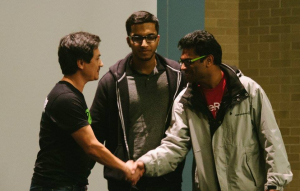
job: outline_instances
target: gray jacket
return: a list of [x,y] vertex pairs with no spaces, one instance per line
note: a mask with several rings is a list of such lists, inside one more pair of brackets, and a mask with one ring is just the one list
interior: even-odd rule
[[273,189],[282,190],[285,185],[291,181],[293,175],[291,171],[282,137],[274,116],[271,105],[263,89],[253,80],[243,75],[240,71],[223,64],[220,67],[224,73],[227,79],[227,92],[223,97],[220,109],[215,120],[197,90],[195,92],[192,84],[182,91],[176,99],[173,107],[172,122],[170,127],[166,132],[166,136],[159,147],[154,150],[150,151],[139,159],[145,163],[146,171],[146,176],[158,176],[174,170],[179,162],[183,160],[191,147],[193,148],[194,158],[193,172],[194,176],[194,181],[193,190],[212,191],[216,191],[220,189],[223,191],[245,190],[249,191],[256,190],[262,191],[271,185]]

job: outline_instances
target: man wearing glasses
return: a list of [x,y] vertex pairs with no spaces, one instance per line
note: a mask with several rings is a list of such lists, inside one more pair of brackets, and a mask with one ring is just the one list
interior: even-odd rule
[[185,71],[188,87],[179,94],[174,103],[171,124],[161,145],[138,159],[138,167],[143,169],[145,164],[145,176],[160,176],[173,170],[184,158],[192,146],[194,154],[194,162],[193,171],[194,179],[193,190],[210,191],[238,191],[245,190],[249,191],[260,190],[283,190],[283,187],[291,181],[293,177],[280,131],[276,122],[271,105],[263,89],[253,80],[245,76],[237,69],[222,63],[222,48],[211,33],[199,30],[188,34],[180,40],[178,46],[183,51],[180,59],[181,69]]
[[[132,14],[126,21],[127,38],[127,42],[132,52],[112,66],[109,70],[99,82],[95,97],[91,109],[91,113],[93,120],[92,127],[97,137],[100,142],[105,142],[106,147],[118,157],[124,161],[131,160],[136,160],[141,156],[150,150],[155,148],[160,145],[161,139],[165,136],[165,132],[170,124],[170,113],[174,99],[186,84],[185,83],[178,62],[164,58],[155,52],[160,41],[158,19],[150,13],[145,11],[140,11]],[[104,171],[104,175],[108,182],[108,189],[111,191],[141,190],[162,191],[181,191],[183,161],[175,171],[164,176],[160,177],[142,177],[135,188],[131,188],[130,184],[120,179],[117,171],[105,167]]]

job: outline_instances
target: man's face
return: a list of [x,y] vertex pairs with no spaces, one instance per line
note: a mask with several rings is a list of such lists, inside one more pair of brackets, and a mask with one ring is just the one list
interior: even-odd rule
[[88,63],[84,62],[84,67],[83,72],[84,70],[83,74],[87,81],[91,81],[100,79],[99,78],[99,74],[100,68],[101,66],[102,68],[103,64],[100,58],[100,53],[99,48],[93,50],[93,56],[90,62],[91,63]]
[[[131,26],[131,31],[130,36],[133,37],[141,37],[145,36],[152,37],[147,39],[144,38],[141,42],[134,42],[134,40],[136,39],[127,37],[127,42],[128,44],[131,48],[134,59],[142,61],[149,61],[154,55],[156,50],[159,43],[160,36],[157,33],[154,23],[145,23],[141,24],[136,24]],[[157,37],[155,40],[150,40],[152,39],[150,38]],[[154,42],[146,42],[149,41],[149,40]]]
[[[207,73],[206,71],[205,62],[204,64],[205,59],[203,62],[200,62],[200,60],[198,60],[190,64],[182,64],[181,66],[181,70],[185,72],[185,74],[186,78],[189,83],[201,83],[201,82],[205,77]],[[183,49],[182,52],[180,59],[184,61],[185,60],[191,60],[199,57],[204,55],[196,55],[193,47],[189,49]]]

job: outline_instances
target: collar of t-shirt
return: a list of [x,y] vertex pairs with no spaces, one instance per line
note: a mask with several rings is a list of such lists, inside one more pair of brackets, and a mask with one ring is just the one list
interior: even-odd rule
[[214,88],[212,89],[208,89],[204,88],[199,85],[199,91],[203,93],[206,99],[206,101],[208,108],[211,112],[214,118],[216,118],[216,115],[218,111],[220,108],[221,103],[226,87],[226,79],[223,72],[222,73],[222,78],[218,85]]
[[64,84],[68,86],[71,90],[80,96],[84,97],[83,93],[80,91],[69,82],[65,81],[59,81],[58,84]]
[[126,75],[128,76],[131,76],[135,74],[150,76],[151,76],[155,75],[159,73],[159,71],[165,71],[165,67],[160,63],[159,59],[156,59],[157,64],[156,65],[153,70],[149,75],[145,74],[142,74],[132,68],[130,65],[132,61],[131,59],[128,63],[127,61],[126,71]]

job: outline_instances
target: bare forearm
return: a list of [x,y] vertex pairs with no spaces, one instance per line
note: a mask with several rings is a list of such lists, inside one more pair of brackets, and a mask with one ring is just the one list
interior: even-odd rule
[[102,144],[97,140],[93,132],[91,127],[89,126],[90,125],[83,127],[77,131],[72,134],[73,137],[76,141],[89,156],[93,159],[99,163],[104,165],[108,167],[120,170],[125,173],[126,173],[130,172],[129,171],[128,167],[127,169],[125,163],[116,157]]
[[106,166],[112,168],[120,170],[124,172],[127,170],[125,163],[118,158],[113,155],[105,146],[98,142],[97,142],[88,147],[85,151],[91,158],[97,162]]
[[124,178],[129,181],[130,181],[132,185],[135,185],[140,178],[143,174],[144,170],[144,168],[133,169],[129,167],[131,167],[133,163],[133,161],[128,161],[125,163],[118,158],[113,155],[106,147],[100,143],[91,147],[90,148],[88,152],[87,152],[89,156],[99,163],[111,168],[113,168],[119,170],[124,173],[125,177]]
[[138,171],[130,170],[129,166],[132,161],[127,161],[129,162],[125,163],[115,156],[102,144],[97,140],[92,129],[89,124],[88,125],[84,127],[71,134],[74,139],[89,156],[93,159],[99,163],[111,168],[116,169],[121,171],[119,172],[123,172],[125,180],[126,180],[130,181],[132,185],[135,185],[138,180],[142,175],[143,174]]

